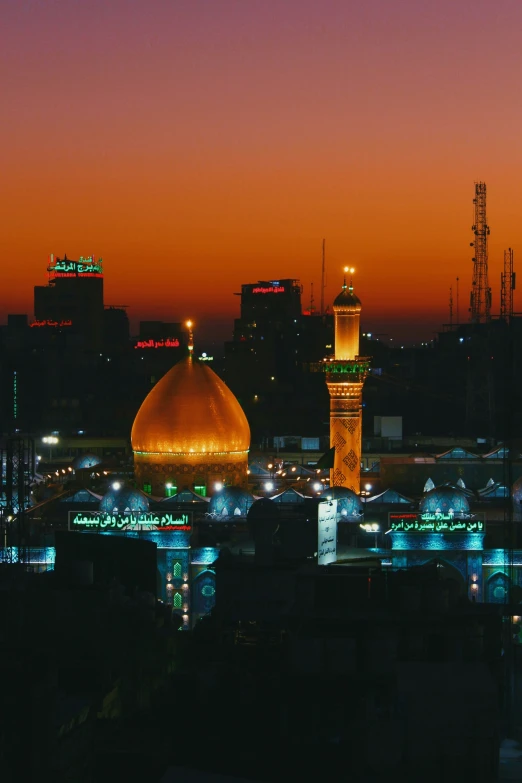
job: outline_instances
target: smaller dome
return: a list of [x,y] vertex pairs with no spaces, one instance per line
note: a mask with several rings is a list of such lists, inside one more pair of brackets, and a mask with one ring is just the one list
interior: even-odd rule
[[102,459],[98,455],[91,453],[87,452],[76,456],[72,463],[73,469],[78,470],[90,468],[94,467],[102,463]]
[[468,499],[463,492],[455,488],[446,486],[437,487],[427,492],[421,500],[419,506],[421,513],[437,513],[446,514],[453,513],[456,517],[461,516],[468,516],[470,511]]
[[361,307],[361,302],[357,296],[353,293],[353,289],[350,285],[350,287],[343,286],[342,290],[335,299],[333,303],[333,307],[338,307],[360,309]]
[[249,510],[253,503],[253,497],[247,492],[240,487],[234,486],[226,486],[217,492],[211,497],[209,505],[209,513],[218,517],[226,518],[233,517],[246,517]]
[[339,486],[335,486],[325,490],[321,497],[326,498],[337,499],[337,508],[341,521],[358,521],[362,515],[363,509],[363,505],[359,496],[349,488]]
[[99,508],[101,512],[110,513],[146,513],[149,509],[149,501],[140,491],[124,486],[119,489],[110,488],[106,494],[101,499]]

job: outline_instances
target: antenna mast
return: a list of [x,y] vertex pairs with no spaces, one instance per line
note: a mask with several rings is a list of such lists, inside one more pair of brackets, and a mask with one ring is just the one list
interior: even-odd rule
[[475,208],[475,222],[472,228],[476,240],[471,244],[475,249],[475,254],[473,258],[473,274],[470,301],[470,320],[474,323],[480,323],[489,322],[491,306],[491,291],[488,281],[488,257],[487,238],[490,232],[486,217],[486,184],[482,182],[475,182],[475,197],[473,201]]
[[325,240],[323,237],[322,246],[322,264],[321,287],[320,310],[321,315],[324,315],[324,301],[325,279]]
[[458,326],[459,324],[459,277],[456,277],[456,322]]
[[450,323],[450,327],[452,327],[453,323],[453,294],[452,287],[450,287],[449,292],[449,309]]
[[314,304],[314,285],[312,281],[311,283],[311,290],[310,305],[309,309],[310,315],[313,315],[315,309]]
[[503,320],[509,321],[513,316],[513,292],[515,288],[515,274],[513,270],[513,250],[509,247],[504,253],[504,270],[501,274],[501,310],[500,315]]

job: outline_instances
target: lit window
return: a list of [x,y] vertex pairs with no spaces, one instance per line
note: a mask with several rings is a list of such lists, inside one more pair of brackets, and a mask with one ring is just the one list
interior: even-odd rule
[[175,561],[173,565],[173,577],[176,578],[181,578],[182,572],[181,562],[179,561]]
[[179,609],[182,607],[182,595],[179,593],[175,593],[174,596],[173,600],[173,604],[174,608]]

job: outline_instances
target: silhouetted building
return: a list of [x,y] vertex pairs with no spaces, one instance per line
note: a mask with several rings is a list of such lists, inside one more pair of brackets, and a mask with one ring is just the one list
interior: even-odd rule
[[112,353],[120,351],[130,350],[130,329],[128,315],[124,306],[106,306],[103,313],[104,331],[104,337],[103,341],[105,353]]
[[103,348],[104,309],[103,298],[103,274],[102,259],[97,260],[92,256],[74,261],[69,260],[65,254],[63,259],[51,257],[48,267],[49,282],[47,286],[34,286],[34,312],[36,321],[45,326],[63,325],[82,336],[84,348],[96,351]]

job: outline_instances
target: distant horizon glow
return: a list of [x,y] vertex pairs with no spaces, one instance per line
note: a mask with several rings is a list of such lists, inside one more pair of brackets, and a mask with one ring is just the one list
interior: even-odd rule
[[[455,320],[457,277],[460,322],[467,321],[472,275],[472,237],[474,181],[485,181],[488,189],[489,269],[493,314],[500,310],[500,278],[504,248],[514,248],[515,272],[522,246],[522,195],[516,174],[522,159],[519,130],[522,120],[522,55],[518,41],[522,22],[522,3],[442,0],[429,5],[410,0],[347,3],[342,0],[241,3],[236,0],[201,0],[197,3],[174,3],[162,0],[71,3],[67,0],[21,0],[3,6],[1,61],[9,75],[3,94],[4,122],[0,131],[4,153],[0,250],[5,294],[0,299],[0,324],[12,313],[33,313],[33,286],[47,284],[46,262],[50,252],[75,258],[95,250],[105,261],[105,303],[126,303],[134,334],[140,320],[184,321],[189,315],[197,324],[197,342],[220,321],[231,337],[241,283],[297,278],[303,286],[302,304],[331,304],[343,285],[343,267],[356,268],[355,292],[362,301],[362,326],[404,342],[429,340],[448,320],[451,287]],[[477,119],[477,84],[487,99],[487,111]],[[323,238],[325,242],[326,280],[321,290]]]

